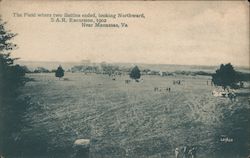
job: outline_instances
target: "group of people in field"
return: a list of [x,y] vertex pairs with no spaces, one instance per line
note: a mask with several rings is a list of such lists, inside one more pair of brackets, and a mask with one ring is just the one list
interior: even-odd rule
[[174,86],[176,84],[179,85],[181,84],[181,80],[174,80],[173,83]]
[[236,101],[237,99],[237,97],[234,90],[228,88],[224,89],[221,88],[219,89],[219,88],[212,91],[212,95],[216,97],[223,97],[228,98],[232,101]]
[[[224,88],[220,87],[218,87],[212,91],[212,95],[216,97],[222,97],[229,98],[232,102],[237,100],[237,96],[234,89],[232,89],[229,87]],[[212,81],[211,82],[211,86],[215,86]],[[207,81],[207,85],[209,85],[209,81]],[[241,83],[242,88],[243,87],[243,83]]]
[[[171,88],[169,87],[154,87],[154,91],[156,92],[160,92],[164,91],[169,92],[171,91]],[[181,80],[174,80],[173,83],[173,85],[181,85]]]
[[185,146],[181,148],[176,147],[178,148],[175,149],[175,158],[196,158],[196,151],[197,151],[196,147],[191,147]]
[[[132,82],[133,80],[127,79],[125,80],[125,84],[128,84]],[[141,82],[142,84],[143,80],[144,79],[135,79],[134,81],[137,82]]]
[[163,88],[165,87],[154,87],[154,91],[156,92],[160,92],[164,91],[169,92],[171,91],[171,88],[169,87]]

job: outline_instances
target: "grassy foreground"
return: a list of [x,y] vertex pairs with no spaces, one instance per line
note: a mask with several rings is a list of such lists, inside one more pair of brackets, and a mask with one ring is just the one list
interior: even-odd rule
[[[133,158],[148,157],[156,158],[165,157],[174,158],[174,151],[176,147],[191,146],[197,147],[197,157],[209,158],[222,157],[245,157],[250,153],[249,149],[250,143],[248,134],[250,121],[249,116],[250,109],[249,100],[249,91],[246,89],[237,90],[238,96],[237,101],[233,102],[226,98],[213,97],[212,90],[216,88],[206,83],[211,79],[203,76],[174,76],[170,77],[150,76],[142,76],[143,82],[132,82],[125,85],[126,76],[117,77],[115,81],[107,76],[92,74],[85,75],[81,73],[66,73],[65,76],[68,80],[58,80],[53,74],[47,74],[31,74],[27,77],[33,78],[35,81],[28,82],[22,90],[23,97],[31,98],[30,101],[31,105],[23,119],[27,126],[24,127],[21,134],[24,142],[30,145],[25,147],[24,155],[34,155],[44,157],[72,157],[76,154],[72,146],[75,140],[81,138],[91,139],[91,143],[89,151],[89,155],[94,158],[103,157],[129,157]],[[233,139],[233,142],[221,142],[221,134]],[[171,92],[165,91],[154,91],[154,87],[165,88],[171,88]],[[173,80],[181,80],[181,85],[173,85]]]

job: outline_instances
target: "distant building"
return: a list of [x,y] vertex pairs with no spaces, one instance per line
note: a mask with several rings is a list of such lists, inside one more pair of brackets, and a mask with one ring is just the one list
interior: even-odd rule
[[148,75],[160,75],[160,72],[158,71],[152,70],[148,72]]

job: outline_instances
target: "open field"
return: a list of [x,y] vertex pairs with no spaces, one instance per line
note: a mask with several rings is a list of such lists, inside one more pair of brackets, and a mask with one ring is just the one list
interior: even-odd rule
[[[197,147],[197,157],[207,158],[222,157],[245,157],[250,153],[249,149],[250,143],[248,134],[250,121],[249,116],[250,107],[249,102],[249,92],[246,88],[237,91],[238,95],[237,101],[232,102],[228,98],[214,97],[211,93],[215,87],[206,84],[208,80],[210,84],[210,78],[202,76],[174,76],[170,77],[150,76],[142,76],[143,82],[132,82],[128,84],[124,82],[129,76],[122,76],[118,77],[114,80],[107,76],[103,75],[75,73],[66,73],[64,77],[70,79],[67,81],[57,79],[52,72],[47,74],[30,74],[27,76],[35,80],[27,83],[22,90],[23,97],[29,97],[31,104],[24,118],[26,125],[22,131],[23,139],[28,138],[34,141],[30,147],[33,151],[44,155],[48,154],[52,157],[71,157],[75,154],[72,150],[73,142],[77,139],[82,138],[91,139],[89,155],[94,158],[103,157],[129,157],[133,158],[148,157],[155,158],[166,157],[173,158],[175,147],[182,148],[184,145]],[[227,143],[220,141],[221,135],[226,135],[235,141]],[[171,92],[163,91],[154,91],[155,87],[171,88]],[[173,85],[173,80],[182,80],[181,85]]]

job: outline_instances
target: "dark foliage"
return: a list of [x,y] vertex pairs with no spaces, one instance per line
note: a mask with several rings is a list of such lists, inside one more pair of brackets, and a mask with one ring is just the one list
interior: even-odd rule
[[60,66],[59,66],[56,71],[55,74],[55,76],[59,78],[59,79],[64,76],[64,71],[62,67]]
[[237,70],[237,77],[239,81],[250,81],[250,74],[248,73],[238,72]]
[[19,95],[18,88],[24,85],[27,80],[25,77],[25,70],[22,66],[14,64],[15,58],[10,58],[10,51],[16,48],[16,45],[9,42],[16,34],[10,32],[5,30],[5,23],[0,19],[0,154],[7,155],[11,155],[9,154],[14,153],[17,151],[20,138],[19,133],[22,125],[21,118],[25,109],[26,105],[26,101],[24,100],[17,99]]
[[239,80],[237,73],[234,69],[232,65],[229,63],[227,64],[221,64],[220,68],[216,70],[216,73],[212,75],[212,81],[214,84],[218,86],[222,86],[224,88],[228,87],[226,86],[232,87],[236,86],[235,85]]
[[25,73],[31,73],[31,72],[27,66],[21,66]]
[[138,67],[139,66],[135,66],[131,71],[130,74],[130,78],[135,79],[139,79],[141,77],[141,73]]
[[116,72],[120,71],[119,67],[114,65],[111,65],[103,63],[101,64],[101,68],[104,74],[112,75],[113,74]]

